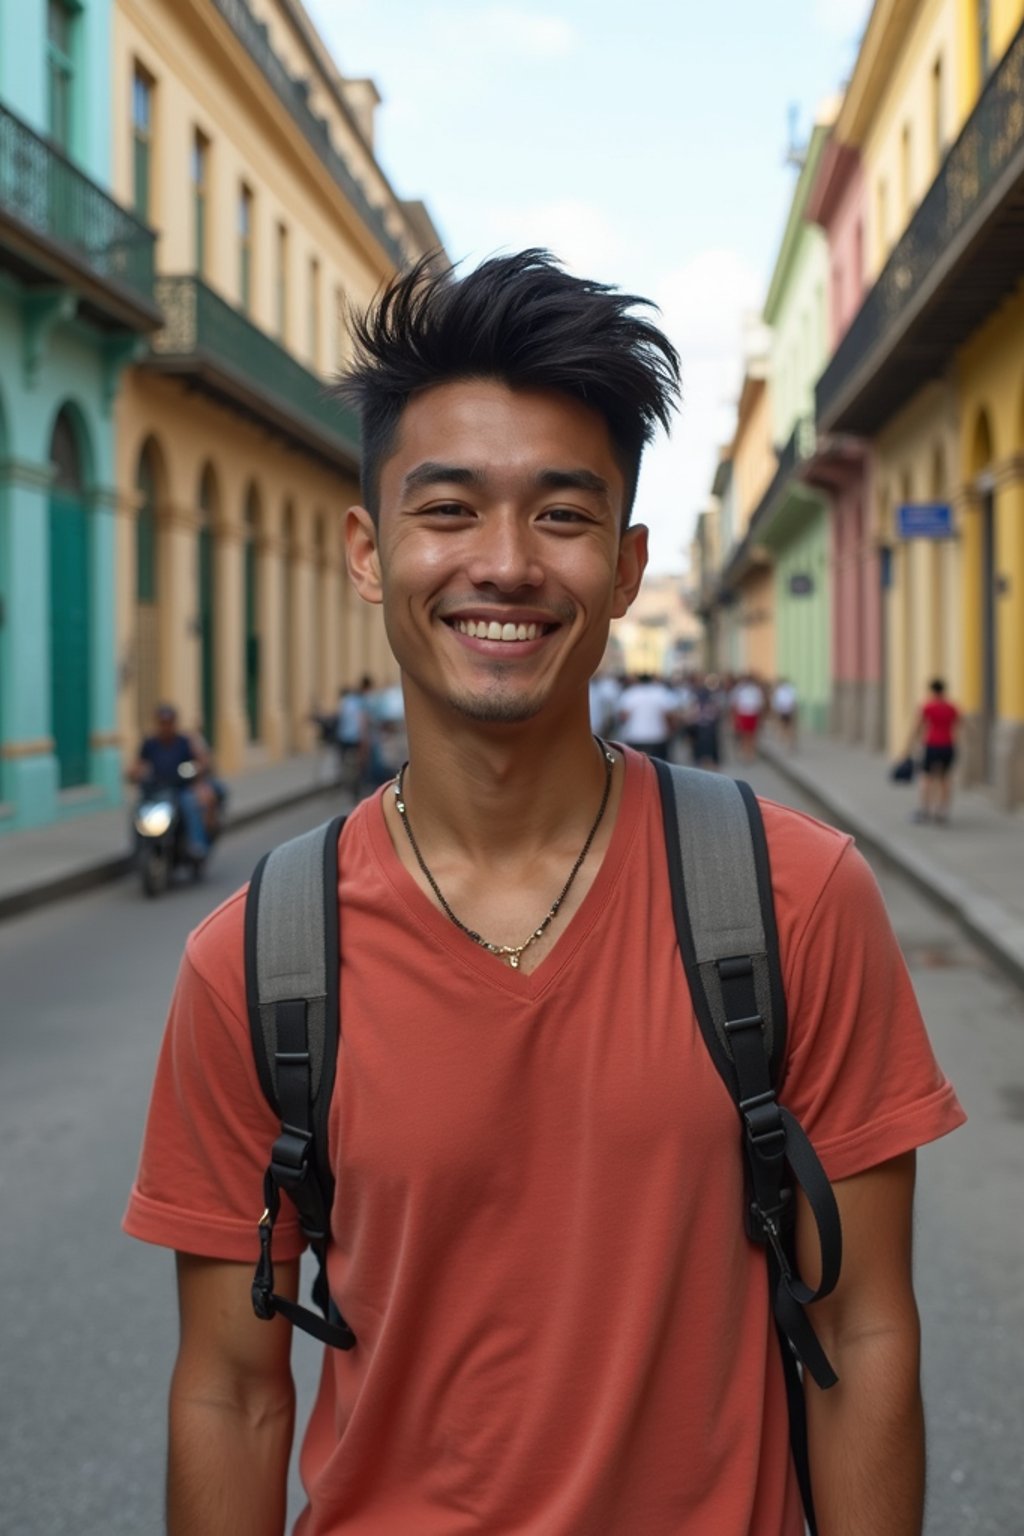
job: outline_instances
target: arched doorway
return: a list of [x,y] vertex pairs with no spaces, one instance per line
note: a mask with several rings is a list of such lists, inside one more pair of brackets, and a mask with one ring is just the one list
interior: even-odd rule
[[50,444],[50,458],[55,472],[49,500],[50,590],[50,716],[61,791],[90,782],[91,632],[91,551],[90,522],[86,501],[86,480],[82,435],[67,406],[57,416]]
[[199,528],[197,544],[197,578],[198,624],[200,647],[200,694],[203,734],[211,747],[216,745],[215,635],[215,531],[218,508],[218,492],[215,473],[211,464],[207,464],[201,474],[199,492]]
[[245,693],[248,739],[253,742],[261,740],[261,666],[259,620],[260,605],[258,556],[261,521],[259,499],[255,485],[250,485],[246,498],[244,513],[244,643]]
[[982,410],[976,422],[972,458],[972,470],[979,495],[977,517],[978,527],[977,556],[979,564],[980,664],[979,684],[980,726],[979,752],[981,775],[985,782],[991,782],[993,769],[992,738],[998,711],[996,573],[996,508],[995,487],[992,471],[995,454],[991,427],[987,413]]
[[136,525],[136,698],[139,727],[146,731],[160,697],[159,576],[158,501],[162,479],[162,464],[156,443],[151,437],[145,443],[140,454],[136,474],[136,487],[139,497]]
[[325,519],[323,513],[317,513],[314,522],[313,593],[312,612],[312,682],[315,707],[322,710],[326,705],[325,690],[327,659],[324,653],[324,635],[325,583],[327,552]]

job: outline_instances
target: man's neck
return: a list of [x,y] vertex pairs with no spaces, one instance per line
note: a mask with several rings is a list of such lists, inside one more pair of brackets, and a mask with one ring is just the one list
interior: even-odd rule
[[428,834],[435,848],[440,842],[474,862],[516,862],[566,837],[573,838],[582,824],[593,819],[605,779],[605,762],[592,736],[585,698],[581,710],[556,722],[540,718],[514,725],[486,725],[458,718],[439,728],[435,720],[417,720],[414,713],[409,722],[409,762],[405,786],[413,824]]

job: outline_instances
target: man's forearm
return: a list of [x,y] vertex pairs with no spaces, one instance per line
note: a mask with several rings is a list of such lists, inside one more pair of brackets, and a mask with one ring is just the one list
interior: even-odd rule
[[295,1416],[294,1391],[240,1401],[176,1382],[172,1389],[170,1407],[167,1510],[168,1536],[223,1536],[227,1532],[245,1532],[247,1536],[282,1536],[286,1521],[287,1479]]
[[840,1384],[825,1392],[807,1384],[808,1427],[813,1495],[820,1536],[922,1536],[925,1458],[923,1413],[919,1383],[919,1352],[916,1333],[896,1338],[882,1333],[865,1337],[832,1354]]

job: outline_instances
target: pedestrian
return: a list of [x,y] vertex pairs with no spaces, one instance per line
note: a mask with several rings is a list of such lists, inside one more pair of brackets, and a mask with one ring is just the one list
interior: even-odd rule
[[765,694],[754,676],[748,673],[740,679],[732,693],[733,723],[741,760],[748,763],[753,762],[756,756],[757,735],[765,705]]
[[937,678],[929,684],[929,696],[919,710],[907,755],[911,755],[918,744],[923,747],[920,781],[920,803],[913,816],[915,822],[943,824],[948,822],[951,808],[953,784],[952,771],[956,756],[956,741],[960,717],[958,709],[946,696],[946,686],[943,679]]
[[662,680],[645,671],[620,694],[617,706],[618,738],[638,751],[664,759],[668,758],[671,740],[676,730],[679,719],[678,698],[676,693]]
[[373,678],[364,673],[358,685],[345,688],[340,695],[335,727],[335,747],[338,765],[337,782],[358,798],[366,775],[370,752],[370,700],[374,691]]
[[[344,396],[361,416],[363,505],[347,512],[347,567],[359,596],[382,611],[405,691],[409,763],[349,818],[340,839],[341,1050],[331,1104],[331,1158],[337,1177],[327,1258],[331,1292],[358,1340],[351,1352],[328,1351],[303,1450],[304,1536],[434,1536],[515,1531],[547,1536],[798,1536],[804,1525],[787,1443],[783,1357],[769,1319],[764,1250],[742,1236],[744,1166],[734,1109],[701,1041],[677,947],[655,766],[642,754],[593,738],[587,684],[642,581],[648,531],[630,520],[643,446],[668,418],[677,389],[677,355],[634,298],[568,274],[541,251],[492,258],[462,277],[425,262],[393,280],[363,321]],[[845,1260],[838,1288],[815,1306],[815,1324],[841,1379],[828,1398],[808,1385],[812,1464],[822,1532],[920,1536],[924,1453],[911,1262],[913,1149],[959,1123],[957,1100],[936,1066],[874,879],[846,836],[768,802],[764,807],[793,1038],[786,1092],[824,1158],[843,1220]],[[252,1316],[253,1215],[277,1122],[258,1089],[246,1014],[244,892],[237,893],[190,935],[171,1008],[127,1230],[177,1250],[180,1339],[170,1398],[169,1536],[281,1533],[294,1409],[287,1324]],[[283,1209],[277,1223],[278,1291],[295,1295],[302,1235]]]
[[721,763],[720,725],[722,709],[717,679],[713,673],[703,681],[698,683],[694,690],[694,700],[690,713],[692,755],[694,766],[709,771],[717,771]]
[[796,744],[798,697],[796,688],[792,682],[784,677],[779,677],[773,690],[771,700],[772,713],[777,723],[782,743],[791,750],[795,750]]

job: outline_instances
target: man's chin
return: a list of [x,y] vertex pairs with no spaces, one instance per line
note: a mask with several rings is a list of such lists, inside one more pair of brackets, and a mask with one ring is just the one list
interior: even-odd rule
[[484,724],[520,724],[535,719],[542,709],[544,702],[542,698],[517,696],[509,694],[467,694],[453,694],[449,700],[452,708],[464,718]]

